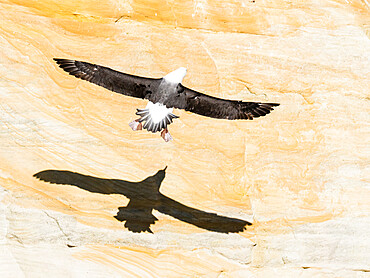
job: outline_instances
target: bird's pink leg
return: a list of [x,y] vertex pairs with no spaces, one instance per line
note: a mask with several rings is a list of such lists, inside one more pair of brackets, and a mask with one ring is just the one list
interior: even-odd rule
[[163,138],[165,142],[168,142],[174,139],[172,137],[170,134],[171,133],[169,133],[167,128],[163,129],[161,133],[161,137]]
[[132,129],[133,131],[142,130],[142,124],[143,123],[139,122],[139,119],[136,119],[136,120],[129,123],[129,125]]

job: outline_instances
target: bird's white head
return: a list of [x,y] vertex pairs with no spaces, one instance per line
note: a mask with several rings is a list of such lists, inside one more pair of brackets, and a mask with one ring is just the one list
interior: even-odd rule
[[183,67],[181,67],[163,77],[167,82],[172,83],[177,83],[175,84],[181,83],[187,72],[187,69]]

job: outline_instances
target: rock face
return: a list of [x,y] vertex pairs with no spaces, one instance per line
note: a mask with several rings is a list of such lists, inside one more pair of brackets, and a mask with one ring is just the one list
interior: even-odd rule
[[[370,271],[369,104],[370,72],[369,5],[367,0],[299,1],[139,1],[46,1],[4,0],[0,5],[0,161],[0,277],[277,277],[318,276],[333,277],[366,277]],[[188,69],[183,85],[211,95],[226,98],[281,103],[269,116],[250,121],[215,120],[178,110],[174,113],[180,116],[169,128],[175,140],[167,144],[156,134],[132,131],[127,124],[135,118],[136,109],[145,107],[146,101],[122,96],[68,75],[53,62],[52,57],[77,59],[110,67],[128,73],[151,77],[160,77],[182,65]]]

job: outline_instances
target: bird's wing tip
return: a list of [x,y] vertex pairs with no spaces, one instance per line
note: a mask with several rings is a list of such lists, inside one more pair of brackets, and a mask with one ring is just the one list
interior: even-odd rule
[[281,104],[279,103],[261,103],[261,105],[269,105],[271,107],[278,106]]
[[54,57],[53,59],[56,63],[60,65],[60,64],[67,63],[72,63],[70,62],[74,63],[75,61],[70,59],[60,58],[58,58]]

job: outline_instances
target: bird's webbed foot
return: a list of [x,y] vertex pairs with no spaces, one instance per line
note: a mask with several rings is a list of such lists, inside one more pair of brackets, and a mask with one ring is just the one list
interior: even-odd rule
[[133,131],[142,130],[142,124],[137,118],[137,120],[130,122],[129,125]]
[[163,129],[161,133],[161,137],[163,138],[165,142],[169,142],[169,141],[173,140],[173,139],[167,128],[166,128],[164,129]]

